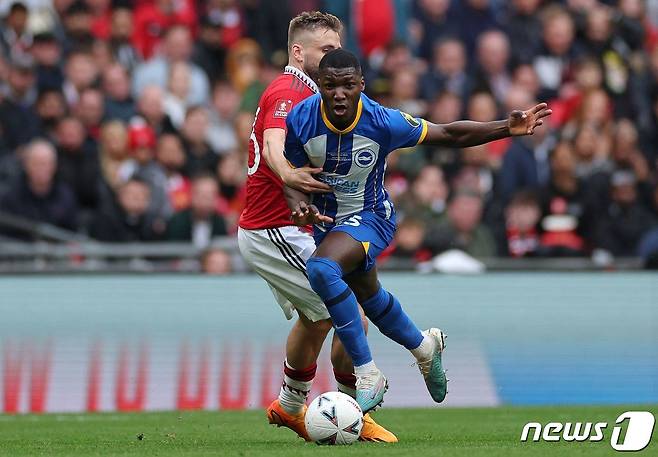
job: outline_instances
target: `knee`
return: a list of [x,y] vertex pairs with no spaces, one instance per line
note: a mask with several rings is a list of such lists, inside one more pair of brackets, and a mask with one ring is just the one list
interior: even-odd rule
[[326,336],[332,328],[332,323],[331,319],[325,319],[313,322],[307,319],[305,320],[300,319],[301,324],[307,332],[322,338],[323,342]]
[[306,265],[309,282],[311,286],[316,293],[320,293],[324,291],[342,277],[342,272],[340,266],[332,260],[325,258],[317,257],[313,257],[308,260]]

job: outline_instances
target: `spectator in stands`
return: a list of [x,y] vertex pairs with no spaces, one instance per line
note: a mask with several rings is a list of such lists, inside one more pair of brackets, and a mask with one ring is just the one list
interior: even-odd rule
[[184,62],[176,62],[170,66],[170,71],[165,94],[164,93],[163,104],[164,110],[167,115],[176,129],[180,129],[184,121],[187,109],[189,105],[187,101],[187,95],[189,91],[191,80],[191,70],[190,65]]
[[103,124],[101,130],[99,147],[101,170],[104,183],[108,186],[111,192],[117,191],[121,184],[125,183],[129,179],[132,168],[129,161],[130,157],[128,142],[128,135],[126,125],[119,121],[110,121]]
[[36,69],[34,60],[30,55],[25,54],[9,61],[9,69],[7,79],[1,87],[3,98],[11,101],[18,106],[24,109],[28,109],[35,102],[37,95],[37,90],[35,74]]
[[13,1],[4,19],[0,23],[0,54],[10,58],[21,58],[26,56],[32,42],[32,37],[27,27],[28,15],[28,10],[24,1]]
[[[223,75],[225,70],[224,65],[226,57],[227,48],[222,45],[222,23],[219,17],[215,16],[205,16],[201,18],[200,25],[199,35],[194,45],[192,60],[198,66],[203,69],[210,81],[215,81]],[[269,4],[267,3],[259,5],[259,8]],[[284,31],[283,33],[284,37],[288,31]],[[280,10],[280,5],[276,5],[277,6]]]
[[0,86],[0,127],[5,145],[9,150],[13,150],[35,138],[38,132],[38,121],[32,108],[32,104],[36,99],[37,95],[35,86],[34,67],[31,59],[28,55],[20,60],[11,61],[9,65],[6,83]]
[[443,172],[440,167],[433,165],[426,165],[420,172],[407,191],[401,196],[396,204],[396,208],[402,220],[408,217],[421,221],[426,224],[436,219],[444,213],[448,196],[448,187],[445,181]]
[[[481,122],[492,122],[500,117],[497,103],[492,94],[488,92],[481,91],[472,94],[468,100],[467,111],[467,118]],[[499,140],[483,145],[483,150],[485,150],[488,157],[495,161],[497,165],[503,155],[510,145],[511,138],[504,138]],[[506,96],[508,97],[513,94],[511,87]],[[519,105],[515,105],[514,109],[518,109]],[[534,106],[531,103],[528,107]]]
[[574,43],[575,33],[575,28],[573,20],[569,13],[558,6],[549,6],[542,14],[542,35],[543,45],[542,50],[532,59],[535,70],[540,79],[542,89],[539,95],[540,99],[552,99],[557,96],[561,84],[567,79],[572,61],[577,55]]
[[86,2],[81,0],[75,0],[71,2],[63,2],[69,5],[61,16],[62,24],[64,28],[65,36],[64,48],[65,54],[69,54],[73,50],[79,47],[85,46],[93,41],[92,28],[92,23],[93,19],[91,14],[91,10]]
[[[443,92],[428,106],[428,117],[431,122],[438,123],[448,123],[456,121],[462,118],[463,106],[463,99],[458,95],[448,92]],[[458,165],[459,157],[459,150],[455,148],[437,147],[425,147],[429,162],[435,164],[442,166],[448,174],[452,173]]]
[[463,0],[458,2],[452,2],[449,12],[449,20],[457,29],[457,34],[466,47],[469,56],[474,54],[480,35],[490,30],[498,29],[499,25],[495,16],[491,0]]
[[154,131],[158,135],[165,133],[177,132],[171,120],[164,110],[164,91],[157,86],[151,85],[145,87],[140,96],[137,102],[137,114],[143,118]]
[[118,7],[111,13],[110,39],[109,41],[113,55],[116,61],[129,71],[132,71],[140,61],[140,57],[130,41],[134,31],[133,22],[133,14],[131,9],[123,7]]
[[[539,78],[533,66],[528,64],[522,64],[514,68],[512,76],[512,86],[523,89],[527,94],[529,100],[539,100],[540,83]],[[555,109],[552,108],[554,112],[551,117],[555,117]],[[551,122],[555,124],[555,121]]]
[[[77,229],[77,206],[73,191],[56,177],[57,165],[57,154],[53,146],[44,140],[36,139],[26,145],[23,152],[23,175],[18,184],[0,199],[0,207],[4,211],[31,221],[50,224],[64,229],[73,230]],[[20,238],[30,237],[24,233],[10,232],[7,234]]]
[[129,162],[130,176],[135,177],[147,183],[150,188],[150,203],[147,212],[148,217],[154,221],[159,221],[163,224],[172,212],[167,193],[167,178],[162,168],[155,160],[156,137],[154,132],[147,124],[135,121],[128,129],[128,142],[131,155]]
[[585,50],[587,54],[597,59],[604,73],[605,88],[615,99],[614,107],[619,115],[630,115],[632,109],[631,100],[626,97],[630,88],[630,49],[623,39],[613,33],[613,20],[611,11],[608,6],[596,5],[598,6],[588,11],[585,33]]
[[[160,46],[167,46],[166,40],[169,31],[175,27],[180,27],[184,29],[188,29],[193,33],[196,23],[196,13],[193,2],[189,0],[178,1],[170,0],[158,0],[150,2],[143,2],[135,9],[134,20],[134,31],[131,42],[143,58],[147,59],[151,58]],[[162,42],[164,36],[165,43]]]
[[509,148],[503,158],[500,176],[500,194],[504,203],[508,202],[512,195],[522,190],[537,190],[547,185],[550,176],[549,153],[553,148],[556,142],[555,138],[550,132],[549,125],[542,129],[538,129],[533,136],[513,139]]
[[96,143],[87,139],[85,128],[79,119],[72,117],[64,117],[58,123],[55,137],[56,141],[58,158],[58,177],[74,191],[78,206],[90,210],[97,208],[100,198],[100,191],[101,175],[99,158]]
[[189,90],[186,96],[186,101],[191,105],[200,105],[207,102],[209,94],[209,83],[206,74],[197,66],[190,61],[192,50],[192,37],[189,29],[179,24],[168,29],[164,38],[163,47],[160,54],[135,68],[133,79],[133,94],[138,98],[147,85],[156,85],[162,89],[166,88],[171,66],[178,62],[188,63],[190,67],[190,81]]
[[103,77],[103,90],[105,95],[104,104],[105,109],[104,114],[104,118],[108,120],[120,120],[126,123],[136,114],[134,102],[131,96],[129,75],[123,66],[118,63],[114,63],[104,70]]
[[511,84],[511,77],[509,65],[510,55],[510,47],[509,40],[503,32],[496,30],[493,30],[482,33],[479,37],[477,43],[477,69],[474,85],[474,90],[488,92],[492,94],[498,103],[503,101]]
[[611,196],[612,200],[602,220],[597,221],[594,238],[595,247],[606,250],[616,256],[633,256],[637,254],[637,246],[643,236],[651,229],[656,226],[656,220],[653,216],[638,200],[636,185],[637,181],[632,171],[626,170],[621,170],[613,173],[611,180]]
[[[121,221],[127,217],[119,201],[120,188],[136,173],[152,186],[144,219],[151,236],[134,232],[125,239],[158,238],[157,210],[162,200],[177,213],[190,207],[191,177],[200,172],[213,174],[219,188],[214,205],[230,235],[245,198],[245,160],[258,100],[266,84],[281,72],[286,26],[291,12],[328,6],[342,15],[347,41],[363,48],[368,95],[388,106],[393,105],[437,123],[447,123],[466,117],[484,121],[500,118],[513,109],[530,107],[535,100],[548,101],[553,111],[550,121],[531,137],[503,140],[467,150],[420,146],[389,156],[386,187],[398,210],[400,225],[396,253],[419,262],[437,252],[421,243],[440,219],[462,244],[471,239],[452,226],[445,196],[473,192],[482,197],[478,205],[462,198],[461,225],[496,227],[500,251],[514,256],[583,255],[610,238],[615,244],[620,236],[602,237],[596,230],[601,220],[613,228],[624,222],[636,227],[636,206],[658,212],[653,193],[658,176],[658,28],[657,1],[613,0],[462,0],[370,0],[366,2],[306,0],[289,2],[220,0],[56,0],[5,0],[0,28],[0,195],[25,188],[21,147],[40,136],[57,145],[57,176],[76,194],[79,226],[85,226],[90,212],[99,209]],[[140,117],[154,132],[144,147],[129,148],[128,127],[140,122]],[[634,175],[635,203],[629,204],[611,182],[620,172]],[[528,229],[535,206],[525,190],[533,190],[544,214],[535,231]],[[378,16],[364,27],[358,21],[371,11]],[[649,257],[652,243],[645,241],[640,252]],[[146,64],[132,43],[133,38],[145,52]],[[383,27],[373,41],[369,35],[380,23]],[[143,227],[133,217],[129,227]]]
[[439,254],[447,250],[454,249],[461,250],[474,257],[493,257],[496,253],[496,243],[489,229],[481,223],[483,208],[482,198],[477,191],[463,189],[455,192],[448,203],[446,214],[437,221],[427,226],[425,239],[423,243],[424,247],[430,250],[433,255]]
[[405,68],[401,68],[394,72],[391,79],[390,96],[388,101],[388,105],[410,114],[415,117],[419,117],[424,115],[427,109],[427,103],[423,100],[419,99],[419,95],[418,75],[413,69]]
[[86,2],[89,6],[92,19],[91,31],[94,37],[99,40],[108,40],[110,33],[111,11],[111,4],[113,0],[86,0]]
[[450,0],[420,0],[414,4],[413,20],[411,22],[411,32],[412,38],[417,46],[419,56],[427,61],[431,60],[434,48],[434,44],[442,38],[456,34],[456,24],[448,19],[448,12],[450,4]]
[[202,271],[206,274],[211,275],[224,275],[232,273],[233,269],[231,255],[224,250],[219,248],[208,248],[202,253],[201,260]]
[[36,102],[35,109],[36,115],[38,119],[38,135],[49,140],[54,140],[56,127],[59,121],[66,115],[67,111],[66,102],[61,92],[56,89],[43,89],[39,94]]
[[238,145],[236,134],[233,124],[237,113],[240,102],[240,96],[233,87],[225,80],[221,80],[216,82],[213,88],[212,101],[212,108],[210,112],[210,126],[208,132],[208,141],[212,149],[219,154],[225,154],[229,151],[236,149]]
[[185,241],[192,242],[197,248],[203,248],[209,245],[213,237],[227,235],[225,220],[218,214],[216,206],[219,194],[217,182],[212,175],[200,175],[192,180],[192,192],[190,208],[174,214],[167,224],[166,239],[173,241]]
[[78,101],[82,92],[95,84],[98,77],[98,70],[95,65],[92,56],[84,52],[76,51],[68,56],[65,66],[65,78],[62,89],[69,106],[74,106]]
[[148,183],[136,178],[130,178],[129,180],[121,184],[117,190],[116,199],[107,201],[98,212],[93,220],[89,231],[91,236],[98,240],[108,242],[151,241],[156,240],[159,235],[157,228],[149,218],[147,212],[150,202],[150,189]]
[[82,122],[89,137],[95,141],[98,141],[100,133],[100,128],[105,111],[103,94],[100,90],[93,88],[87,88],[80,93],[80,97],[78,101],[73,107],[73,111],[76,117]]
[[207,141],[209,124],[208,113],[207,109],[201,106],[194,106],[187,110],[184,123],[181,130],[181,135],[183,144],[186,154],[186,163],[184,169],[184,173],[189,177],[204,172],[214,172],[218,162],[219,157],[210,147]]
[[483,200],[483,204],[487,207],[493,200],[494,196],[495,175],[491,165],[492,161],[485,145],[481,145],[473,147],[461,149],[460,160],[460,168],[452,179],[451,184],[453,189],[459,189],[464,188],[478,191]]
[[551,173],[548,185],[542,189],[540,197],[542,208],[542,225],[543,229],[542,244],[547,251],[549,255],[559,256],[564,255],[582,255],[585,251],[585,239],[592,222],[588,213],[586,193],[583,182],[577,175],[574,148],[572,144],[562,141],[550,152],[550,161]]
[[437,42],[434,47],[432,65],[428,72],[424,75],[421,81],[421,93],[424,99],[432,99],[441,92],[449,92],[466,99],[470,93],[472,86],[472,82],[470,77],[466,70],[467,60],[463,44],[458,39],[452,38],[446,38]]
[[505,255],[511,257],[525,257],[537,255],[540,251],[540,235],[538,227],[541,216],[541,212],[539,200],[533,192],[527,191],[521,191],[513,196],[509,204],[505,210],[504,219],[504,223],[497,226],[504,230],[497,230],[498,246],[498,251],[501,255]]
[[185,163],[185,155],[182,144],[179,137],[173,134],[165,134],[159,137],[156,153],[157,160],[166,178],[167,192],[169,203],[174,212],[180,211],[189,207],[191,196],[191,184],[189,178],[180,173]]
[[505,28],[510,41],[512,58],[515,63],[526,64],[532,62],[533,57],[541,50],[542,38],[541,32],[542,26],[539,14],[539,8],[541,5],[541,0],[511,0],[511,10]]
[[425,223],[422,220],[409,217],[403,220],[398,224],[395,235],[393,256],[404,258],[410,258],[416,261],[428,261],[431,257],[431,252],[427,249],[423,249],[423,241],[426,235]]
[[36,65],[36,86],[40,91],[48,89],[61,90],[64,80],[64,75],[61,64],[62,54],[62,49],[55,35],[50,31],[45,31],[34,36],[33,42],[30,51]]
[[588,124],[583,126],[577,133],[574,139],[574,151],[576,163],[576,175],[580,178],[586,179],[598,172],[604,171],[610,167],[608,157],[611,145],[611,139],[600,131],[594,125]]

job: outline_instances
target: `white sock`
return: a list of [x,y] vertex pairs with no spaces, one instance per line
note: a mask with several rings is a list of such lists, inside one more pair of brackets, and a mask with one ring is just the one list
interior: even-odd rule
[[423,339],[420,344],[417,348],[411,350],[411,352],[418,361],[425,361],[432,358],[435,348],[435,340],[429,336],[426,332],[422,332],[423,336]]
[[357,366],[354,367],[356,377],[364,376],[362,375],[375,371],[377,371],[377,368],[373,360],[363,365]]
[[[287,412],[294,415],[299,414],[302,410],[312,386],[312,380],[308,381],[300,381],[289,377],[284,371],[284,377],[279,396],[279,401],[283,409]],[[285,367],[290,370],[295,370],[285,361]]]

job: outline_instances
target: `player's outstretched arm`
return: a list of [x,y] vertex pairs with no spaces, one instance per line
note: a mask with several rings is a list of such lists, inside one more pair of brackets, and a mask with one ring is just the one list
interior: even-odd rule
[[271,169],[278,175],[287,186],[294,188],[307,193],[315,193],[330,192],[331,188],[326,184],[315,179],[313,176],[323,170],[306,166],[308,167],[291,168],[283,153],[285,145],[286,131],[280,128],[267,128],[263,134],[263,141],[264,145],[262,153]]
[[466,147],[475,146],[511,136],[533,135],[535,129],[543,124],[543,119],[551,114],[552,110],[548,109],[546,103],[541,103],[526,111],[514,110],[507,119],[489,122],[459,121],[440,125],[429,123],[427,133],[422,143],[426,144],[453,147]]

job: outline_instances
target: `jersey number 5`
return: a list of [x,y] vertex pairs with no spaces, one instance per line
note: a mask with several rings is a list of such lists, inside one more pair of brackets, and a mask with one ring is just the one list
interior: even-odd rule
[[340,225],[346,225],[354,227],[357,227],[361,225],[361,223],[362,217],[358,215],[354,215],[341,223]]

